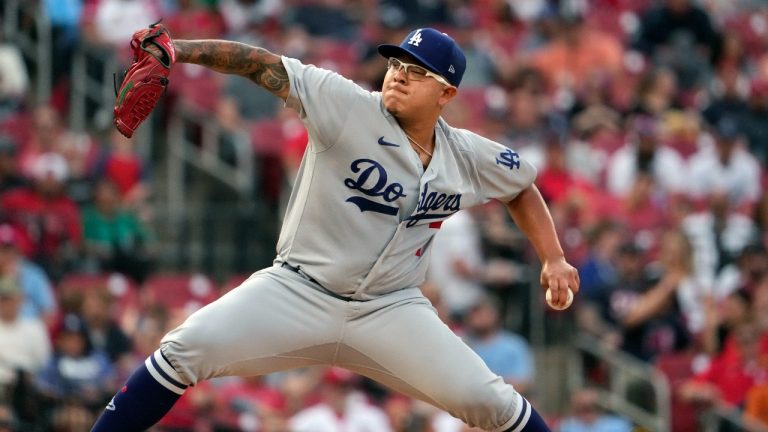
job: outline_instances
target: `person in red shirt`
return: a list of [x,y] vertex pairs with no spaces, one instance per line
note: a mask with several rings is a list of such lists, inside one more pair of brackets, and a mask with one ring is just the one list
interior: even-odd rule
[[683,385],[680,389],[680,394],[685,401],[732,406],[738,406],[744,403],[748,391],[758,383],[765,382],[768,377],[768,353],[761,349],[761,333],[755,322],[748,322],[740,326],[733,332],[731,345],[726,342],[726,349],[719,355],[713,359],[708,368]]
[[128,208],[135,210],[140,209],[150,194],[148,185],[149,171],[146,161],[137,153],[135,139],[126,138],[114,128],[109,137],[109,146],[99,158],[96,168],[96,178],[108,180],[116,186],[120,193],[122,203]]
[[247,429],[250,424],[253,430],[273,430],[267,425],[280,424],[279,430],[285,430],[286,426],[285,422],[286,396],[276,388],[268,385],[263,376],[253,376],[230,381],[218,388],[216,392],[217,400],[217,415],[216,422],[220,427],[234,429],[240,428]]
[[57,153],[47,153],[38,157],[33,169],[33,187],[16,188],[0,195],[0,205],[7,221],[21,230],[26,238],[30,239],[31,245],[28,257],[39,264],[53,280],[57,280],[66,271],[74,267],[83,241],[82,225],[78,206],[66,195],[64,186],[68,173],[68,169],[65,159]]

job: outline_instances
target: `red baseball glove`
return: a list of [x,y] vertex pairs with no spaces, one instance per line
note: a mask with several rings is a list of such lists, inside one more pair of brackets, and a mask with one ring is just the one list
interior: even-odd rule
[[130,138],[138,127],[150,114],[163,94],[168,84],[168,75],[176,57],[173,41],[167,29],[158,21],[147,28],[136,31],[132,36],[131,45],[134,54],[133,63],[124,75],[119,91],[116,86],[116,103],[114,109],[114,122],[118,130],[125,136]]

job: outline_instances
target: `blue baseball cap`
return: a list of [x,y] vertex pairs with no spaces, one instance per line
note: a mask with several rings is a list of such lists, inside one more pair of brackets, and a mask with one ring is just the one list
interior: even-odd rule
[[387,44],[378,45],[378,52],[386,58],[395,57],[405,53],[414,57],[428,69],[442,76],[454,86],[458,87],[460,83],[466,67],[466,59],[461,49],[455,41],[448,35],[432,28],[419,28],[409,33],[399,46]]

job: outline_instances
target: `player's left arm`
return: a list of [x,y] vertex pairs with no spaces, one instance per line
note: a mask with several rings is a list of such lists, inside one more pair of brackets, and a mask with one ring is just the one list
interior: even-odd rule
[[567,262],[556,232],[554,223],[550,213],[538,189],[535,184],[531,184],[510,201],[505,204],[511,217],[531,242],[542,264],[540,280],[543,289],[551,288],[554,304],[563,304],[566,300],[566,289],[570,288],[574,294],[578,292],[580,282],[577,270]]
[[289,78],[280,56],[260,47],[251,46],[240,42],[221,40],[174,40],[177,62],[197,64],[221,73],[240,75],[250,80],[284,100],[289,96]]

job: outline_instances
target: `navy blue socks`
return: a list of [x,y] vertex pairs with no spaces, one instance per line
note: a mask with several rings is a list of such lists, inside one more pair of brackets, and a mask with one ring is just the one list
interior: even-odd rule
[[144,361],[144,365],[138,367],[127,381],[125,385],[113,398],[107,406],[93,427],[91,432],[139,432],[144,431],[157,422],[170,410],[183,393],[187,386],[182,383],[180,377],[159,349]]
[[515,422],[504,432],[551,432],[551,431],[544,421],[530,403],[526,399],[521,397],[522,403],[522,408]]

